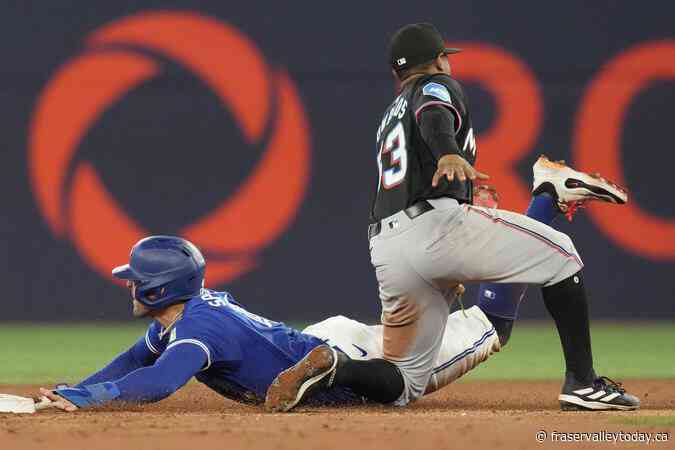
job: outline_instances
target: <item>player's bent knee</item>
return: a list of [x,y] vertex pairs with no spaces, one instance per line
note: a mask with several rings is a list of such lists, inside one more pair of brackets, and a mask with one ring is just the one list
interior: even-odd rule
[[557,244],[558,252],[555,257],[560,261],[559,266],[548,282],[543,285],[545,286],[551,286],[560,282],[570,277],[580,271],[583,267],[583,262],[573,243],[571,238],[566,234],[558,231],[554,242]]

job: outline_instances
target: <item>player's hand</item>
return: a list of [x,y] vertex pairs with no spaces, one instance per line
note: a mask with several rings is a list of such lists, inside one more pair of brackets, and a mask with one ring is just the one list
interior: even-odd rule
[[432,179],[432,186],[436,187],[442,178],[445,176],[449,182],[453,181],[455,177],[462,182],[467,179],[474,180],[479,179],[484,180],[489,179],[488,175],[480,172],[473,168],[465,159],[458,155],[446,155],[439,159],[437,169]]
[[75,411],[79,408],[69,401],[57,395],[50,390],[44,388],[40,388],[40,394],[53,402],[53,406],[57,408],[67,412],[71,412]]

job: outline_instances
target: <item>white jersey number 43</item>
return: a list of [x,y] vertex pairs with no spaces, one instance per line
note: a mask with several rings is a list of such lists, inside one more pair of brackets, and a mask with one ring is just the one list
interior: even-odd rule
[[[408,166],[405,131],[401,122],[398,122],[394,128],[388,133],[381,145],[377,160],[378,164],[380,181],[378,187],[378,191],[381,186],[386,189],[390,189],[399,185],[405,178]],[[384,160],[388,156],[390,168],[383,171]]]

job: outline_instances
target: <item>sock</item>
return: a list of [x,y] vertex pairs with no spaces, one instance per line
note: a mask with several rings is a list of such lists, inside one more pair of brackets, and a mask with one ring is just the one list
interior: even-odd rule
[[[514,322],[518,315],[519,307],[528,285],[513,284],[481,283],[479,291],[478,305],[492,323],[496,330],[502,346],[506,345],[510,337]],[[527,216],[548,225],[552,223],[559,213],[558,209],[551,195],[546,192],[533,197],[526,212]]]
[[403,378],[398,368],[392,363],[383,359],[373,359],[369,360],[349,360],[339,364],[335,375],[335,379],[333,384],[349,388],[355,393],[362,396],[371,401],[385,404],[394,402],[402,395],[405,386]]
[[538,221],[545,224],[550,225],[560,212],[552,197],[547,193],[543,193],[533,197],[526,211],[525,215]]
[[572,375],[576,381],[582,384],[589,384],[596,378],[593,367],[588,310],[588,304],[581,273],[578,273],[552,286],[542,288],[545,306],[555,321],[558,331],[565,359],[567,375]]

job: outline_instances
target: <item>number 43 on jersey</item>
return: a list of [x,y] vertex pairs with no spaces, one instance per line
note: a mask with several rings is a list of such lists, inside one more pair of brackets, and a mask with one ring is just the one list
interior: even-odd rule
[[[381,186],[385,189],[390,189],[399,185],[405,178],[407,170],[408,164],[406,145],[406,138],[404,128],[400,120],[394,128],[390,131],[382,142],[377,159],[380,177],[380,182],[378,186],[378,192]],[[389,169],[383,170],[383,159],[389,157]]]
[[[408,166],[408,158],[406,146],[406,138],[404,128],[401,122],[398,122],[394,128],[390,131],[382,142],[377,158],[380,177],[380,182],[378,186],[378,192],[381,186],[385,189],[390,189],[399,185],[405,178]],[[462,151],[475,155],[476,149],[476,144],[473,129],[472,127],[467,134]],[[388,169],[383,170],[384,160],[389,159]]]

